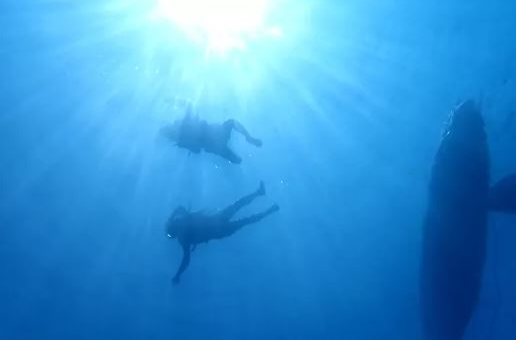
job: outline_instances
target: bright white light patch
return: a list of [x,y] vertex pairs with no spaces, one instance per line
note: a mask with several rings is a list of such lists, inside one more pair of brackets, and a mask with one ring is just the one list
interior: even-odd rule
[[245,49],[248,40],[265,35],[276,36],[282,32],[276,27],[267,27],[265,22],[268,0],[158,0],[154,12],[154,17],[169,20],[173,22],[192,39],[205,45],[209,51],[224,52],[231,49]]

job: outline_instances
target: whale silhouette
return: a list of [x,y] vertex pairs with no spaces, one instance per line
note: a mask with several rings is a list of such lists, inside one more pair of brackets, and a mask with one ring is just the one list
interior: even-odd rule
[[434,161],[429,188],[428,204],[423,226],[422,254],[420,268],[420,303],[423,340],[461,340],[476,307],[480,291],[486,254],[486,244],[488,232],[488,211],[516,213],[516,174],[506,177],[497,183],[490,190],[490,157],[484,123],[480,110],[473,100],[469,100],[458,105],[452,112]]

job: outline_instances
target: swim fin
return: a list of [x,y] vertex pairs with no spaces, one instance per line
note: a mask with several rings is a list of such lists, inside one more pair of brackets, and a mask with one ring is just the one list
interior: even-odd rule
[[516,213],[516,173],[507,176],[503,178],[499,181],[493,185],[490,191],[488,199],[488,207],[490,211],[500,212],[505,213]]

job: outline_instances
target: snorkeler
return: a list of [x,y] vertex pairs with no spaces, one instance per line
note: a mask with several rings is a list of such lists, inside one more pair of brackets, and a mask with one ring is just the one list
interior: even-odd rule
[[245,196],[216,214],[212,215],[206,215],[202,212],[189,212],[184,207],[180,206],[176,208],[170,217],[166,225],[166,235],[170,238],[176,238],[183,250],[183,257],[180,265],[173,279],[173,284],[178,284],[183,273],[189,265],[191,252],[201,243],[206,243],[211,240],[222,239],[230,236],[245,226],[258,222],[267,216],[279,210],[279,206],[275,204],[268,209],[260,213],[240,219],[232,221],[230,220],[237,211],[249,204],[256,198],[265,195],[265,188],[263,182],[260,182],[260,186],[255,192]]
[[186,114],[182,119],[177,121],[162,128],[161,133],[174,142],[179,147],[185,148],[194,153],[199,153],[203,149],[207,152],[215,154],[226,159],[230,162],[236,164],[241,163],[242,159],[231,150],[228,145],[233,130],[240,133],[246,138],[247,142],[257,147],[261,147],[262,141],[251,136],[241,123],[233,119],[227,120],[221,124],[210,124],[196,116],[193,116],[191,104],[187,104]]

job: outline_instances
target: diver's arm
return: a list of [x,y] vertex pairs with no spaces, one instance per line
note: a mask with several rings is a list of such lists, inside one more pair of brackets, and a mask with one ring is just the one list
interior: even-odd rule
[[190,262],[190,245],[182,245],[183,251],[183,256],[182,261],[173,279],[173,284],[178,284],[180,280],[180,277],[184,271],[185,271],[188,266]]

